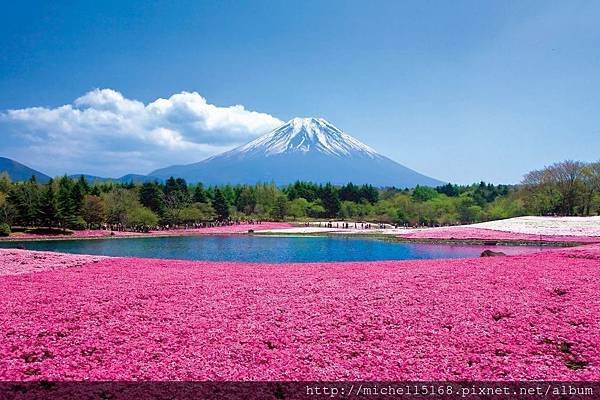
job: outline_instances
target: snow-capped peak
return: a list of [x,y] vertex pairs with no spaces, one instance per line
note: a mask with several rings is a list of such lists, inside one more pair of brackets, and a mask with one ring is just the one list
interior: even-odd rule
[[355,155],[366,156],[372,158],[379,157],[378,153],[368,146],[337,128],[323,118],[293,118],[285,124],[245,145],[232,151],[236,153],[260,153],[266,156],[291,152],[303,152],[318,151],[329,155],[341,157]]

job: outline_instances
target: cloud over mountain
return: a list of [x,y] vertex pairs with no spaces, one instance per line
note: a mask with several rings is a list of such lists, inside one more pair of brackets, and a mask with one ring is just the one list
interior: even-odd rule
[[120,92],[110,89],[95,89],[76,99],[73,103],[53,108],[34,107],[0,112],[0,134],[2,138],[1,155],[24,161],[34,166],[53,173],[78,172],[116,176],[126,172],[138,172],[145,173],[155,168],[170,164],[174,161],[193,162],[250,140],[282,124],[280,120],[268,114],[247,110],[243,105],[237,105],[222,107],[211,104],[197,92],[183,92],[175,94],[166,99],[160,98],[146,104],[140,101],[124,97]]

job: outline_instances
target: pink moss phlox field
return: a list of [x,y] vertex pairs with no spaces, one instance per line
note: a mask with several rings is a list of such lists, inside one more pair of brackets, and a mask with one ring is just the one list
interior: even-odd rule
[[14,249],[0,249],[0,276],[7,275],[12,275],[51,270],[57,269],[79,267],[90,263],[94,263],[107,258],[103,256],[82,255],[37,251],[30,251]]
[[425,229],[417,231],[412,231],[398,236],[402,238],[413,239],[456,240],[487,240],[510,241],[543,242],[565,242],[588,243],[596,243],[600,242],[600,237],[581,236],[545,235],[528,234],[487,229],[457,226],[455,227],[444,227]]
[[334,380],[357,379],[392,380],[600,380],[600,300],[600,244],[516,256],[469,259],[341,263],[275,264],[221,263],[113,258],[75,268],[0,277],[0,380]]
[[154,235],[158,236],[196,234],[217,234],[240,233],[245,233],[251,230],[257,231],[274,229],[287,228],[291,227],[291,224],[283,222],[264,222],[260,224],[244,224],[203,228],[162,230],[157,230],[146,233],[123,231],[97,230],[87,230],[75,231],[70,234],[65,234],[51,235],[43,234],[23,233],[15,234],[7,238],[0,238],[0,240],[42,239],[53,238],[89,238],[114,237],[147,236]]

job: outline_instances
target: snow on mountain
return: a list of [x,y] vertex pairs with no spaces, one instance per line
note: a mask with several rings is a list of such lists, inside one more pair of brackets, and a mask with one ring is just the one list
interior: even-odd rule
[[300,180],[324,183],[344,184],[350,182],[357,184],[369,183],[378,186],[413,187],[417,185],[437,186],[443,182],[418,173],[378,153],[370,147],[349,135],[322,118],[294,118],[276,129],[244,145],[194,164],[168,167],[151,172],[150,175],[164,179],[170,176],[181,177],[190,182],[202,182],[206,184],[238,184],[262,182],[274,182],[278,184],[285,184]]
[[232,151],[239,153],[260,153],[267,156],[289,152],[308,152],[312,150],[339,157],[350,156],[357,153],[373,158],[379,156],[376,151],[349,135],[345,133],[324,119],[320,118],[294,118],[271,132],[258,138],[251,142]]

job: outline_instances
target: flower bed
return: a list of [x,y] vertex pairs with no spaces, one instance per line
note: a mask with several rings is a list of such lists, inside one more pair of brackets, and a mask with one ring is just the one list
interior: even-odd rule
[[[600,244],[519,256],[459,260],[261,265],[242,263],[219,263],[113,258],[75,268],[0,277],[0,380],[325,380],[360,379],[395,380],[517,380],[521,379],[600,380],[600,303],[595,300],[600,290]],[[1,252],[0,263],[12,262]],[[23,259],[38,253],[22,251]]]
[[519,217],[485,222],[472,225],[473,227],[518,233],[538,235],[569,236],[587,236],[600,238],[600,216],[582,217],[552,217],[530,216]]
[[239,233],[245,233],[251,230],[258,231],[274,229],[290,228],[293,225],[283,222],[264,222],[259,224],[244,224],[215,227],[191,229],[179,229],[167,231],[151,231],[151,234],[184,234],[195,233],[216,234]]
[[95,263],[108,257],[101,256],[66,254],[51,252],[44,252],[38,251],[34,252],[22,250],[8,249],[0,249],[0,276],[7,275],[13,275],[67,268],[79,267],[91,263]]
[[414,239],[453,240],[501,241],[514,242],[541,242],[556,243],[560,242],[569,243],[600,243],[600,237],[553,235],[527,234],[523,233],[503,231],[465,226],[457,226],[455,227],[444,227],[416,230],[412,230],[398,235],[399,238]]
[[600,216],[588,217],[548,217],[527,216],[493,221],[469,225],[412,230],[399,233],[398,237],[410,239],[455,240],[488,240],[522,242],[552,242],[575,243],[600,243]]
[[283,222],[264,222],[260,224],[244,224],[221,226],[204,228],[161,230],[157,230],[146,233],[123,231],[95,230],[87,230],[75,231],[70,234],[58,234],[54,235],[26,233],[20,234],[15,234],[7,238],[0,238],[0,240],[48,239],[54,238],[58,239],[69,238],[95,238],[116,236],[117,237],[127,236],[174,235],[209,234],[244,233],[251,229],[257,231],[292,227],[291,224]]

